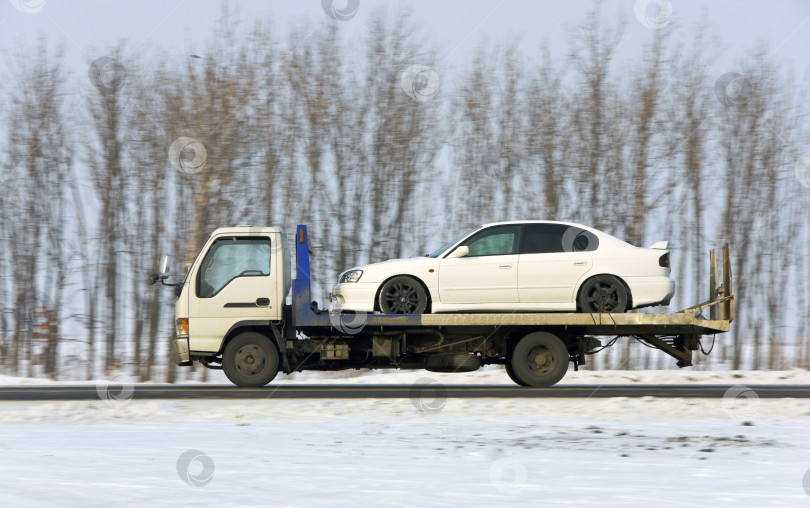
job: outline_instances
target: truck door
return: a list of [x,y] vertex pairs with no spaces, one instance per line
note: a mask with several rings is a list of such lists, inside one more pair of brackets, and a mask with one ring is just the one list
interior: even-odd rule
[[189,326],[190,348],[195,351],[218,351],[224,337],[236,322],[255,320],[261,322],[279,318],[284,301],[276,301],[279,268],[273,265],[271,238],[266,236],[225,236],[217,239],[211,244],[196,273],[189,282]]

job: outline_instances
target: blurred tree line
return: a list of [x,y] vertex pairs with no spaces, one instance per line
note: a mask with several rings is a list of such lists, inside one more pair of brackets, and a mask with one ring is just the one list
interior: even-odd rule
[[[89,63],[88,79],[72,79],[62,50],[41,37],[6,53],[0,112],[4,127],[0,144],[0,214],[0,374],[68,379],[91,378],[119,370],[141,380],[176,378],[166,361],[167,339],[172,334],[173,294],[145,285],[161,254],[173,253],[172,273],[179,278],[213,228],[235,224],[280,225],[292,233],[297,223],[309,224],[313,241],[316,292],[323,300],[339,272],[356,264],[424,254],[477,224],[517,218],[581,221],[643,247],[663,238],[671,242],[677,294],[669,312],[709,299],[707,250],[730,243],[738,310],[732,333],[718,337],[713,356],[703,360],[732,368],[774,369],[810,366],[808,223],[809,187],[794,172],[807,131],[800,109],[801,87],[784,66],[769,57],[769,47],[754,45],[734,71],[718,79],[708,72],[718,56],[718,43],[706,28],[696,28],[690,41],[672,37],[671,29],[656,30],[632,67],[613,63],[627,27],[605,23],[596,10],[571,35],[567,56],[554,58],[545,46],[530,60],[514,45],[481,45],[467,66],[450,74],[409,14],[379,11],[361,41],[347,41],[339,22],[293,26],[279,39],[264,20],[245,28],[225,12],[202,54],[177,59],[129,50],[123,42]],[[595,357],[593,368],[671,368],[669,358],[626,341]]]

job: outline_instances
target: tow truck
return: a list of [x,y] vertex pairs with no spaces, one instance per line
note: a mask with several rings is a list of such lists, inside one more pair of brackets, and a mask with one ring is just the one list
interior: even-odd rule
[[214,230],[188,269],[182,283],[168,283],[166,256],[159,274],[151,274],[150,283],[176,287],[175,334],[170,343],[171,360],[180,366],[189,366],[196,361],[209,368],[222,369],[229,380],[239,387],[262,387],[274,379],[280,371],[286,374],[303,371],[334,371],[348,369],[424,369],[435,372],[470,372],[491,364],[503,365],[510,378],[520,386],[549,387],[562,380],[572,364],[575,371],[592,355],[623,338],[637,340],[674,358],[678,367],[692,366],[694,351],[703,350],[700,338],[728,331],[735,312],[728,244],[722,246],[721,272],[713,249],[709,257],[709,300],[676,313],[566,313],[546,312],[408,314],[354,313],[322,308],[312,300],[309,240],[306,225],[298,225],[295,236],[295,279],[291,275],[291,260],[287,236],[282,228],[239,226]]

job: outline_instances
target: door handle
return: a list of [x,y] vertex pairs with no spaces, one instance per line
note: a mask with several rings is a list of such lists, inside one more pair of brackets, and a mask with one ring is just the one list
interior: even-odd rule
[[575,267],[576,266],[583,266],[587,265],[587,261],[577,261],[573,263]]
[[512,268],[512,264],[501,264],[499,268],[503,269],[507,269]]
[[224,304],[224,308],[243,308],[264,307],[268,307],[270,304],[270,298],[259,298],[254,302],[229,302]]

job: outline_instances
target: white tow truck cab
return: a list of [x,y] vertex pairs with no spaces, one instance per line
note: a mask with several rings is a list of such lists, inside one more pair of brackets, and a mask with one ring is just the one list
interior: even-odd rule
[[241,330],[268,329],[271,323],[282,322],[286,296],[291,290],[291,266],[286,234],[281,228],[238,226],[229,228],[221,228],[214,231],[188,270],[175,305],[176,327],[177,334],[172,350],[180,354],[181,364],[190,364],[192,357],[204,357],[221,352],[224,339]]
[[[734,313],[728,246],[723,247],[722,280],[718,272],[713,250],[710,259],[710,300],[677,313],[473,313],[425,314],[338,313],[321,310],[311,299],[307,227],[302,225],[295,231],[296,278],[291,280],[291,255],[284,230],[279,228],[240,226],[215,230],[190,266],[182,283],[168,284],[166,273],[150,275],[151,282],[175,287],[177,298],[175,309],[176,336],[171,340],[171,360],[186,367],[196,360],[209,368],[223,369],[227,377],[237,386],[256,387],[269,383],[281,369],[285,374],[306,370],[376,369],[380,368],[423,369],[439,372],[469,372],[488,364],[503,364],[510,378],[521,386],[546,387],[554,385],[565,375],[571,362],[575,369],[586,362],[586,357],[602,349],[597,336],[632,337],[675,358],[679,367],[692,365],[692,352],[698,349],[700,336],[728,331]],[[700,313],[706,308],[711,312],[708,320]],[[285,303],[290,294],[292,304]]]

